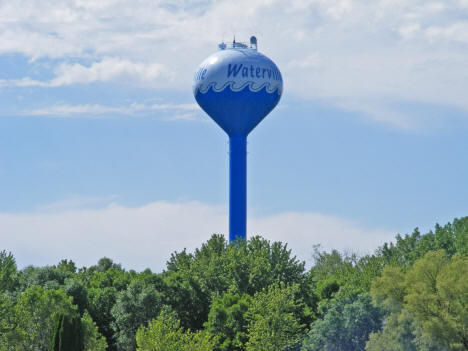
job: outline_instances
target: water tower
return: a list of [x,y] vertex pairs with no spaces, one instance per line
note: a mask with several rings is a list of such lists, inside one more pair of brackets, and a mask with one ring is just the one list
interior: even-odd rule
[[250,45],[234,41],[228,45],[221,43],[218,51],[210,56],[201,63],[194,77],[193,90],[196,101],[201,107],[229,136],[230,161],[229,166],[229,241],[246,237],[246,219],[247,215],[246,202],[247,197],[246,184],[246,173],[247,169],[246,152],[247,136],[278,103],[282,94],[283,83],[281,73],[273,61],[257,51],[257,40],[254,36],[250,38]]

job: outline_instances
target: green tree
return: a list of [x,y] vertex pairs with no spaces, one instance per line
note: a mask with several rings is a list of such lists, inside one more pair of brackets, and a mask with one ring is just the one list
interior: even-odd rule
[[382,257],[388,265],[395,265],[408,268],[417,260],[421,258],[430,251],[444,250],[450,257],[456,253],[468,255],[468,217],[464,217],[459,219],[454,219],[453,223],[448,223],[443,226],[436,224],[434,230],[422,235],[417,227],[410,236],[407,234],[403,236],[399,235],[396,236],[396,243],[385,244],[377,250],[378,255]]
[[111,312],[116,302],[117,296],[117,290],[113,287],[106,287],[104,288],[92,288],[88,290],[88,310],[93,320],[98,327],[99,333],[104,336],[109,347],[109,351],[114,351],[118,349],[115,343],[114,330],[112,327],[115,323],[115,319]]
[[15,316],[14,306],[13,302],[9,296],[4,293],[0,293],[0,351],[9,350],[8,346],[12,346],[12,341],[19,339]]
[[297,286],[287,286],[281,283],[280,286],[276,285],[271,285],[269,289],[258,293],[255,295],[248,313],[249,326],[248,327],[248,341],[246,344],[246,351],[280,351],[298,341],[305,327],[300,324],[300,319],[298,316],[298,312],[303,306],[301,302],[296,300],[295,294],[297,290]]
[[[240,295],[247,294],[251,296],[273,284],[285,283],[299,285],[298,293],[306,304],[301,312],[301,322],[310,324],[315,306],[315,299],[310,290],[308,277],[304,271],[304,262],[298,261],[285,244],[277,242],[272,243],[259,237],[253,237],[246,241],[239,241],[235,243],[228,244],[222,235],[214,235],[192,254],[188,254],[185,250],[180,253],[174,253],[168,263],[168,269],[165,275],[169,293],[164,294],[170,298],[168,302],[180,315],[181,321],[185,327],[196,330],[201,328],[207,320],[210,306],[214,299],[222,296],[228,292]],[[191,312],[192,320],[186,318],[177,308],[183,304]],[[173,289],[174,286],[181,286],[183,289]],[[178,301],[182,303],[173,303]]]
[[395,310],[400,311],[405,299],[406,291],[405,275],[401,269],[397,267],[390,266],[384,268],[381,276],[374,279],[371,288],[371,294],[378,304],[384,307],[387,311],[391,312]]
[[72,318],[78,315],[76,308],[72,303],[72,298],[67,296],[62,290],[47,290],[38,286],[29,288],[24,292],[18,296],[14,310],[14,314],[15,332],[11,336],[7,343],[12,350],[37,351],[46,351],[50,350],[50,345],[54,329],[55,322],[60,314]]
[[406,277],[407,293],[405,299],[406,307],[415,317],[422,327],[423,331],[430,335],[442,345],[451,350],[468,350],[468,257],[456,256],[450,259],[443,250],[426,253],[423,259],[418,260],[408,272]]
[[164,304],[168,305],[176,312],[179,317],[181,324],[184,328],[190,328],[195,330],[199,330],[203,328],[203,324],[206,320],[210,305],[211,295],[202,288],[200,279],[196,276],[192,275],[187,272],[172,272],[164,276],[162,289]]
[[99,333],[97,326],[87,311],[85,311],[81,319],[83,333],[84,347],[84,351],[106,351],[107,347],[106,339]]
[[369,294],[362,294],[352,298],[338,295],[333,300],[322,319],[318,319],[311,324],[310,332],[307,337],[303,342],[302,350],[306,351],[345,351],[349,350],[358,351],[364,350],[368,338],[371,333],[379,330],[382,325],[382,310],[372,305],[372,300]]
[[111,312],[114,319],[113,326],[116,338],[116,343],[119,350],[128,351],[134,351],[136,347],[135,337],[137,329],[142,325],[147,325],[151,320],[159,315],[162,305],[162,298],[161,293],[156,290],[153,286],[146,286],[142,281],[136,280],[131,283],[125,291],[123,291],[118,295],[116,303],[112,309]]
[[377,255],[367,255],[359,258],[356,254],[351,254],[341,253],[335,249],[330,252],[320,251],[320,246],[315,246],[313,255],[315,264],[311,269],[309,273],[314,283],[316,296],[320,299],[330,299],[341,289],[341,294],[345,293],[349,296],[353,296],[369,291],[372,280],[380,274],[385,262],[383,258]]
[[[400,344],[410,343],[418,350],[425,350],[430,349],[441,350],[445,349],[453,351],[468,350],[468,282],[466,278],[468,274],[468,257],[456,255],[451,258],[444,250],[429,251],[423,258],[416,260],[412,267],[405,273],[396,267],[388,267],[383,270],[381,277],[376,279],[372,286],[371,291],[376,302],[385,308],[389,313],[385,329],[371,338],[369,348],[374,350],[378,349],[379,344],[385,343],[386,338],[397,336],[395,344],[398,340],[402,340],[395,348]],[[409,320],[407,316],[411,317],[411,322],[415,331],[420,331],[419,334],[403,335],[399,329]]]
[[420,326],[415,321],[413,316],[405,309],[400,309],[399,313],[394,310],[386,319],[384,327],[380,331],[372,333],[369,337],[369,340],[366,345],[366,351],[446,351],[446,349],[435,343],[428,335],[424,334]]
[[120,264],[115,264],[110,258],[103,258],[99,260],[98,264],[87,268],[83,268],[79,270],[80,279],[87,289],[92,288],[101,288],[112,287],[119,291],[125,290],[127,288],[131,281],[135,279],[137,274],[133,271],[125,271]]
[[221,298],[216,299],[212,304],[206,325],[206,329],[217,338],[215,349],[221,351],[240,351],[245,349],[245,344],[248,339],[247,334],[247,313],[251,303],[252,298],[246,294],[241,296],[236,294],[227,293]]
[[51,343],[51,351],[84,351],[83,334],[80,316],[77,315],[70,317],[67,315],[58,315],[55,331]]
[[86,289],[83,284],[75,278],[67,278],[64,283],[63,289],[67,295],[73,297],[73,304],[77,306],[79,312],[81,316],[88,307],[88,294]]
[[201,331],[194,333],[189,330],[185,331],[180,325],[180,321],[177,319],[176,314],[165,309],[163,309],[160,315],[150,323],[148,327],[142,326],[138,331],[136,335],[136,339],[138,347],[137,351],[213,351],[213,342],[210,334],[205,331]]
[[15,260],[12,254],[10,253],[7,254],[6,251],[0,251],[0,293],[8,291],[12,291],[15,289],[18,282],[17,277],[17,269]]

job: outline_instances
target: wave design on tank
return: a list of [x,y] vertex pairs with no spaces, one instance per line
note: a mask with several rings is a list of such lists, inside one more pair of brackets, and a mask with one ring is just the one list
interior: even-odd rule
[[276,92],[278,95],[282,95],[282,83],[274,83],[264,82],[260,85],[258,82],[250,81],[246,81],[241,83],[234,81],[227,81],[223,83],[214,81],[209,83],[204,83],[198,84],[194,86],[194,94],[200,93],[204,94],[210,90],[210,89],[215,92],[219,92],[224,91],[228,86],[232,92],[238,92],[242,91],[247,87],[252,92],[258,92],[264,88],[268,93],[272,93]]
[[266,85],[257,91],[251,91],[248,85],[244,85],[244,88],[238,91],[233,91],[228,83],[224,90],[216,91],[212,85],[204,92],[197,90],[195,94],[195,99],[205,112],[225,131],[230,135],[239,134],[248,134],[277,104],[281,97],[277,90],[268,91]]

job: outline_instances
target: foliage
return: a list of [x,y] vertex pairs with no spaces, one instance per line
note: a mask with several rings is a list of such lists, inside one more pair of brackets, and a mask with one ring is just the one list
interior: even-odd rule
[[176,317],[175,313],[171,312],[164,308],[160,315],[150,323],[148,327],[142,326],[138,331],[136,337],[138,347],[138,351],[213,351],[213,342],[211,336],[205,331],[201,331],[194,333],[189,330],[185,331],[180,325],[180,321]]
[[375,345],[391,335],[401,335],[398,330],[401,326],[403,317],[409,315],[417,329],[421,331],[420,335],[411,335],[401,340],[409,340],[417,347],[417,339],[429,340],[426,344],[432,345],[436,344],[439,349],[455,350],[468,350],[468,282],[466,278],[468,274],[468,257],[459,255],[451,257],[443,250],[430,251],[422,258],[416,261],[406,273],[390,267],[384,270],[381,278],[376,279],[372,287],[372,292],[377,303],[387,307],[391,314],[388,320],[393,322],[387,324],[385,329],[380,333],[372,337],[372,342],[369,346],[369,350],[376,349]]
[[269,289],[260,292],[255,295],[248,313],[247,317],[249,321],[248,332],[248,339],[246,346],[246,351],[279,351],[290,345],[296,343],[299,339],[305,327],[299,323],[298,311],[303,307],[300,301],[296,301],[295,294],[297,290],[297,286],[287,286],[283,284],[278,285],[271,285]]
[[383,257],[388,265],[395,265],[403,267],[410,267],[417,259],[421,258],[430,251],[443,250],[450,256],[456,253],[464,255],[468,255],[468,217],[464,217],[459,219],[454,219],[453,223],[449,223],[443,226],[436,224],[434,231],[430,231],[422,236],[417,227],[411,235],[407,235],[403,236],[399,235],[396,236],[396,244],[391,243],[385,244],[378,250],[378,254]]
[[82,317],[81,320],[83,331],[84,351],[106,351],[107,347],[106,339],[99,333],[97,325],[94,322],[89,314],[90,313],[85,312]]
[[91,317],[98,327],[99,333],[104,336],[108,345],[110,351],[116,350],[114,331],[112,327],[114,325],[115,319],[111,313],[112,309],[116,302],[117,296],[117,290],[113,287],[106,287],[101,289],[97,288],[91,288],[87,290],[88,298],[88,310]]
[[[196,318],[191,319],[181,316],[184,327],[197,330],[203,327],[203,323],[207,320],[211,305],[215,298],[222,296],[228,292],[241,295],[246,294],[252,296],[256,293],[274,284],[282,283],[289,284],[297,284],[301,286],[298,292],[303,294],[303,300],[308,303],[301,316],[306,322],[310,322],[311,312],[314,308],[315,300],[310,294],[310,289],[305,287],[308,283],[307,277],[304,273],[304,263],[297,260],[286,246],[278,242],[272,243],[259,237],[253,237],[246,241],[240,241],[228,245],[224,237],[220,235],[213,235],[201,248],[196,250],[194,254],[187,254],[185,250],[180,253],[173,254],[168,264],[168,270],[166,274],[166,281],[170,291],[174,292],[168,296],[176,301],[183,301],[187,311],[191,311]],[[179,280],[178,286],[182,286],[181,282],[186,282],[185,288],[175,291],[169,287]],[[178,311],[180,304],[169,301],[174,310]]]
[[17,269],[15,260],[12,254],[10,253],[7,254],[6,251],[0,251],[0,293],[8,291],[12,291],[16,286],[17,282]]
[[62,290],[46,290],[41,287],[38,286],[29,288],[19,296],[13,309],[8,312],[14,314],[9,316],[12,325],[14,325],[14,329],[6,332],[2,337],[2,342],[6,350],[32,350],[44,351],[49,350],[53,332],[53,326],[59,315],[64,315],[72,317],[77,315],[76,307],[72,305],[71,299]]
[[369,291],[372,280],[380,274],[384,264],[382,257],[372,255],[359,258],[354,254],[349,254],[341,253],[334,249],[330,253],[319,250],[319,246],[315,246],[313,256],[316,264],[310,269],[310,274],[315,284],[315,294],[322,301],[331,299],[335,293],[341,290],[342,295],[346,292],[348,297]]
[[51,344],[51,351],[84,351],[83,334],[81,322],[81,319],[77,316],[70,317],[66,315],[58,315],[57,321],[54,335],[53,336]]
[[135,338],[136,332],[141,325],[147,325],[151,320],[159,315],[162,305],[162,298],[160,293],[151,286],[145,286],[142,281],[136,280],[130,284],[126,290],[119,293],[115,304],[111,311],[114,320],[113,327],[116,337],[116,343],[119,350],[128,351],[134,351],[136,346]]
[[248,339],[247,332],[247,313],[252,302],[252,298],[247,294],[242,295],[227,293],[221,298],[216,299],[212,304],[206,325],[207,330],[217,338],[215,350],[224,351],[240,351],[245,349],[244,345]]
[[14,309],[14,304],[10,297],[4,293],[0,293],[0,350],[8,350],[8,346],[11,345],[11,340],[16,339],[16,325]]
[[363,294],[350,298],[337,295],[323,317],[312,323],[310,332],[307,337],[303,342],[302,350],[307,351],[322,351],[348,350],[359,351],[364,349],[370,333],[377,331],[381,328],[382,322],[382,311],[378,308],[372,305],[372,301],[370,295],[366,294]]
[[428,335],[424,335],[420,327],[415,321],[411,314],[405,309],[401,309],[399,313],[391,313],[386,319],[384,327],[380,331],[372,333],[366,345],[366,351],[398,351],[402,350],[409,351],[444,351],[446,349],[435,343]]
[[172,308],[178,315],[183,327],[198,330],[202,328],[209,310],[211,295],[203,290],[200,279],[196,276],[192,276],[189,272],[174,272],[165,276],[163,281],[164,303]]
[[[85,351],[135,351],[137,346],[135,335],[139,335],[139,348],[151,350],[160,345],[187,350],[193,348],[221,351],[260,350],[337,350],[363,350],[365,342],[367,351],[383,350],[436,351],[467,350],[468,273],[467,268],[468,244],[468,216],[442,226],[436,225],[433,230],[423,234],[416,228],[411,234],[397,235],[393,243],[384,244],[372,254],[363,256],[334,250],[325,253],[317,245],[313,253],[314,263],[310,270],[290,252],[286,244],[257,237],[229,244],[222,235],[214,235],[193,252],[185,250],[173,253],[164,272],[126,270],[106,256],[92,266],[78,268],[72,260],[61,260],[57,265],[42,267],[31,266],[18,270],[12,254],[0,250],[0,351],[48,351],[58,315],[68,319],[81,319]],[[171,346],[168,336],[173,335],[175,344]]]
[[88,307],[88,294],[86,289],[81,282],[71,278],[66,278],[64,284],[63,289],[67,295],[73,297],[73,304],[77,306],[79,312],[81,316]]
[[444,251],[433,251],[426,254],[422,259],[418,260],[408,272],[406,278],[407,294],[405,298],[405,306],[420,324],[424,332],[430,335],[442,345],[451,350],[468,350],[468,257],[455,256],[450,260]]

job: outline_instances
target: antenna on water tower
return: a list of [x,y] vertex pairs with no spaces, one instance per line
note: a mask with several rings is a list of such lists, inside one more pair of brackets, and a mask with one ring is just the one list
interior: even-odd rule
[[257,50],[257,38],[254,36],[253,35],[250,39],[250,47],[255,50]]
[[247,136],[278,103],[282,95],[283,85],[281,73],[273,61],[257,51],[257,38],[253,35],[250,39],[250,47],[245,44],[235,41],[235,36],[231,46],[227,46],[224,42],[219,45],[220,50],[210,56],[201,63],[194,77],[193,90],[196,101],[200,106],[229,136],[230,153],[229,164],[229,241],[246,238],[246,223],[247,215],[246,206],[247,192],[246,175],[247,167],[246,152]]

